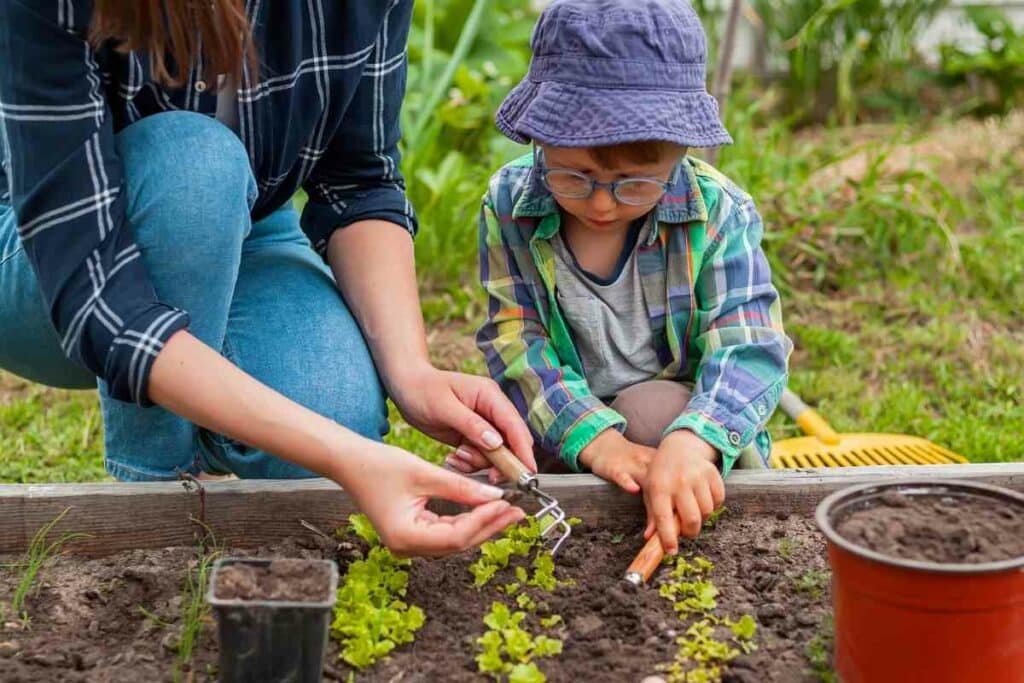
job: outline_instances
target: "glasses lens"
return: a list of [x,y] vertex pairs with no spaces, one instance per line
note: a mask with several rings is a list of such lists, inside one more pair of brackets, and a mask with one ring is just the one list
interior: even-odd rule
[[629,179],[619,182],[616,191],[616,197],[621,203],[636,205],[642,205],[656,202],[661,198],[665,191],[662,184],[652,180],[640,179]]
[[565,170],[550,170],[544,176],[546,186],[552,193],[563,196],[575,198],[582,198],[590,195],[592,188],[590,179],[581,174]]

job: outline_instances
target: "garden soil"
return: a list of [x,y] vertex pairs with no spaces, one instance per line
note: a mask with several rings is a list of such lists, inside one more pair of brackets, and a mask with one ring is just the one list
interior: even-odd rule
[[879,497],[877,504],[853,512],[836,523],[837,532],[851,542],[887,556],[903,559],[954,564],[972,564],[1014,559],[1024,557],[1024,506],[1013,507],[1004,502],[978,497],[963,498],[923,495],[908,496],[897,492],[891,492]]
[[219,599],[230,600],[294,602],[323,602],[329,598],[330,588],[330,578],[329,565],[297,559],[277,559],[264,566],[241,564],[230,564],[222,567],[217,575],[214,596]]
[[[187,571],[196,567],[196,548],[171,548],[162,550],[130,551],[100,559],[58,558],[41,571],[37,591],[27,599],[27,624],[8,612],[0,626],[0,681],[15,683],[47,681],[150,682],[215,680],[217,651],[213,616],[206,617],[190,666],[182,666],[175,651],[183,609],[182,589]],[[655,575],[649,588],[632,589],[620,577],[642,544],[640,524],[610,529],[577,528],[558,558],[558,577],[576,582],[545,595],[530,589],[540,608],[524,622],[528,629],[564,639],[563,654],[536,661],[551,681],[636,681],[658,673],[658,664],[670,662],[687,627],[657,590],[666,569]],[[758,622],[755,653],[738,656],[724,672],[723,680],[735,683],[813,681],[804,651],[827,617],[830,598],[823,538],[808,518],[724,514],[714,529],[681,546],[684,555],[700,555],[715,564],[710,577],[719,590],[716,616],[736,619],[750,613]],[[474,588],[467,567],[474,552],[442,560],[413,562],[406,600],[423,608],[427,621],[412,644],[401,646],[387,659],[356,675],[356,681],[486,681],[475,669],[476,639],[485,629],[481,619],[495,599],[503,599],[500,586],[513,580],[510,568],[481,590]],[[359,543],[316,536],[299,527],[295,538],[267,548],[222,551],[230,555],[337,559],[341,572],[363,553]],[[324,680],[347,680],[350,670],[338,658],[338,644],[331,640]],[[18,577],[13,569],[0,570],[0,604],[8,606]],[[560,614],[565,624],[545,631],[536,622],[541,614]],[[0,556],[0,564],[17,560]]]

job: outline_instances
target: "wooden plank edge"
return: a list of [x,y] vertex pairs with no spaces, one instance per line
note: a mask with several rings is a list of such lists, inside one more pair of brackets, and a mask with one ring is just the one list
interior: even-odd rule
[[[67,545],[67,553],[98,556],[135,548],[154,548],[192,544],[207,526],[219,541],[236,546],[251,546],[274,542],[303,532],[301,519],[331,534],[356,509],[351,500],[334,483],[320,479],[297,481],[238,481],[205,483],[202,494],[177,482],[18,485],[0,485],[0,553],[23,553],[37,530],[68,508],[68,512],[50,538],[65,532],[86,533],[90,536]],[[745,514],[811,514],[819,501],[833,491],[851,485],[905,479],[929,480],[960,479],[983,482],[1024,491],[1024,462],[960,465],[871,467],[795,470],[737,470],[727,478],[727,508]],[[594,525],[635,517],[638,521],[644,510],[639,497],[629,495],[605,481],[588,474],[541,475],[540,486],[560,501],[567,513]],[[441,503],[431,506],[441,511],[452,511],[455,507]]]

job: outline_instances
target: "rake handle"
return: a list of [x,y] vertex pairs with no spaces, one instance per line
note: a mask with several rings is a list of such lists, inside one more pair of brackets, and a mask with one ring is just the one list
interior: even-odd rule
[[808,405],[797,395],[787,388],[784,391],[779,404],[780,408],[792,419],[797,423],[803,433],[815,437],[820,441],[828,445],[836,445],[840,443],[841,438],[823,417]]
[[517,486],[521,486],[521,482],[525,479],[532,478],[532,474],[514,454],[509,449],[503,445],[495,449],[483,452],[484,456],[501,472],[504,477]]

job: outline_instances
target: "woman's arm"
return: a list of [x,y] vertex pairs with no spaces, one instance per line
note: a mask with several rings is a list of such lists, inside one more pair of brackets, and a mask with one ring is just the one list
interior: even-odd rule
[[536,469],[530,433],[514,407],[493,381],[486,378],[437,370],[429,361],[417,287],[412,240],[406,231],[391,222],[370,220],[357,223],[335,232],[330,241],[327,256],[344,297],[358,320],[370,346],[388,392],[404,416],[413,426],[446,443],[458,446],[465,440],[480,448],[493,448],[502,444],[502,433],[516,454],[532,470]]
[[[386,545],[398,553],[413,555],[441,554],[471,548],[522,517],[524,512],[501,500],[501,490],[438,468],[402,450],[365,439],[330,420],[299,405],[253,379],[184,330],[172,336],[154,362],[150,383],[150,396],[157,403],[199,425],[288,460],[340,483],[369,517]],[[425,509],[430,497],[440,497],[479,507],[456,517],[439,517]],[[381,491],[380,482],[387,482],[387,491]]]

